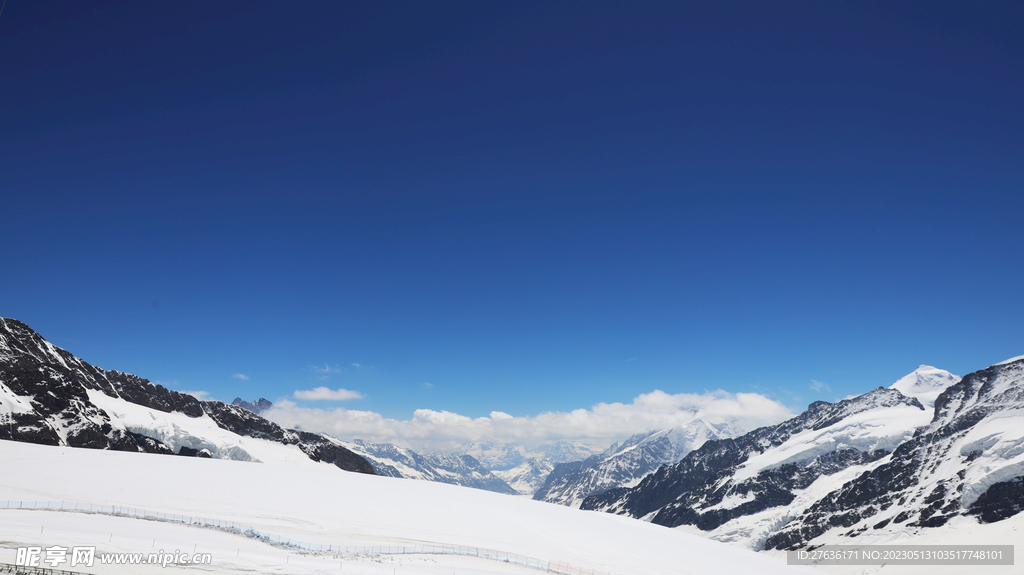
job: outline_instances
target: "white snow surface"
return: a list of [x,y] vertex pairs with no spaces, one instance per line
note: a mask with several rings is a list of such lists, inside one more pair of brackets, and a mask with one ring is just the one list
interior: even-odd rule
[[803,462],[834,451],[852,448],[862,452],[880,449],[891,451],[912,436],[917,428],[929,424],[933,412],[906,405],[869,409],[844,418],[835,424],[818,430],[808,429],[792,436],[782,444],[750,458],[740,466],[731,480],[737,483],[754,477],[763,470],[776,468],[789,463]]
[[921,365],[913,372],[893,383],[889,388],[900,391],[904,396],[916,398],[928,409],[933,409],[936,398],[948,387],[959,382],[962,378],[944,370],[926,365]]
[[218,426],[206,413],[199,417],[193,417],[177,412],[167,413],[109,396],[97,390],[87,390],[90,401],[109,415],[113,424],[120,425],[129,431],[157,439],[176,452],[183,446],[198,450],[207,449],[214,458],[247,461],[257,461],[317,465],[322,465],[309,459],[298,447],[267,440],[241,436]]
[[22,413],[32,413],[33,409],[28,399],[16,394],[0,380],[0,423],[7,423],[7,420],[11,414]]
[[[332,466],[234,461],[55,447],[0,441],[0,466],[11,471],[0,476],[0,500],[30,501],[57,500],[88,504],[125,505],[159,512],[204,516],[251,525],[259,530],[311,543],[342,545],[408,545],[433,543],[494,549],[548,560],[565,561],[599,573],[647,575],[719,573],[725,575],[814,573],[810,568],[789,566],[782,560],[685,533],[615,515],[589,512],[464,487],[342,472]],[[213,552],[212,573],[337,573],[339,557],[296,553],[229,532],[136,519],[46,511],[0,510],[0,561],[13,561],[14,547],[32,544],[98,545],[101,551],[120,550],[147,552],[156,547]],[[345,573],[511,574],[536,572],[518,566],[463,557],[434,555],[342,558]],[[147,567],[118,570],[108,567],[93,573],[172,573],[186,568]]]

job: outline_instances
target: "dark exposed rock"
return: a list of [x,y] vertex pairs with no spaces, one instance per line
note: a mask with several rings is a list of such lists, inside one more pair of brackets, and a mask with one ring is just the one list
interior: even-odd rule
[[145,453],[166,454],[175,454],[168,446],[156,439],[146,436],[129,432],[135,441],[135,442]]
[[[0,387],[18,406],[13,412],[0,416],[0,438],[50,445],[168,454],[173,452],[167,445],[158,440],[126,429],[90,400],[90,393],[100,393],[165,413],[180,413],[192,417],[210,416],[218,426],[241,435],[296,445],[313,460],[331,463],[344,470],[373,473],[368,462],[325,436],[284,429],[248,410],[218,402],[201,402],[192,396],[168,389],[132,374],[98,368],[49,343],[25,324],[16,320],[0,318]],[[177,454],[212,458],[211,452],[201,447],[181,446]],[[262,399],[255,404],[259,409],[269,406],[270,402]]]
[[314,461],[331,463],[344,470],[353,471],[369,474],[374,474],[374,469],[368,461],[344,447],[332,443],[321,436],[314,438],[300,439],[299,447]]
[[186,446],[181,446],[178,451],[176,455],[183,456],[191,457],[195,457],[199,455],[200,451],[196,449]]
[[217,401],[205,401],[201,404],[204,411],[221,427],[239,435],[281,442],[285,440],[286,433],[284,429],[277,425],[242,407]]
[[984,523],[991,523],[1014,516],[1024,510],[1024,477],[1017,477],[1008,481],[993,484],[969,507],[968,514],[977,515],[980,521]]

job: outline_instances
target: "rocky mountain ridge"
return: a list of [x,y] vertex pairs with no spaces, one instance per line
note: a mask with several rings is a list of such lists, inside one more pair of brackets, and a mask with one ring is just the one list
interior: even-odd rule
[[[243,408],[216,401],[201,401],[192,396],[171,390],[134,375],[95,367],[47,341],[25,324],[17,320],[0,318],[0,438],[41,444],[152,453],[256,459],[237,445],[241,437],[247,437],[295,447],[312,461],[330,463],[346,471],[373,473],[372,466],[362,458],[325,436],[282,428]],[[226,437],[232,448],[223,448],[224,432],[233,437]],[[199,434],[185,430],[206,430]]]

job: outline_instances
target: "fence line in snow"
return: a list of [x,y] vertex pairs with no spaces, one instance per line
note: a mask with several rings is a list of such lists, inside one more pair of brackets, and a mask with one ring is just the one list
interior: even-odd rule
[[8,563],[0,563],[0,573],[9,573],[19,575],[90,575],[85,573],[79,572],[45,568],[24,566],[20,566]]
[[251,526],[233,522],[191,515],[153,512],[141,508],[126,506],[107,506],[65,501],[4,501],[0,509],[45,510],[99,514],[169,522],[234,531],[263,541],[310,552],[381,554],[395,555],[400,554],[436,554],[470,556],[517,565],[540,571],[562,575],[609,575],[561,561],[547,561],[531,557],[494,550],[474,547],[443,545],[396,546],[354,546],[313,544],[259,531]]

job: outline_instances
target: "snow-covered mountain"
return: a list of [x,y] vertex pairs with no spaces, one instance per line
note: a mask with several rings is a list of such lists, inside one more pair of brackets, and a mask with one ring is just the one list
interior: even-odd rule
[[722,433],[699,417],[684,427],[634,435],[622,444],[615,444],[603,453],[584,460],[557,465],[534,495],[534,499],[576,507],[587,497],[620,487],[632,487],[649,474],[665,464],[677,462],[694,449],[698,448],[710,439],[722,439]]
[[[712,538],[756,549],[778,549],[841,541],[835,538],[891,529],[895,531],[941,525],[953,517],[972,514],[987,522],[1007,517],[1023,509],[1024,452],[1024,358],[1017,358],[961,378],[926,365],[891,385],[839,403],[815,402],[802,414],[779,425],[761,428],[738,438],[708,442],[676,464],[663,467],[632,489],[618,489],[586,499],[581,507],[633,516],[671,527],[688,526]],[[927,408],[919,398],[934,402],[934,409]]]
[[959,382],[961,378],[946,371],[931,366],[921,365],[918,369],[892,384],[889,389],[896,389],[906,396],[918,399],[926,409],[930,410],[934,408],[935,401],[942,392],[951,386]]
[[891,455],[820,499],[766,541],[766,548],[779,549],[803,546],[835,530],[852,535],[869,531],[900,531],[908,527],[925,528],[941,526],[961,516],[975,517],[981,523],[999,522],[1024,510],[1024,355],[970,374],[946,389],[935,399],[934,416],[907,441],[898,446]]
[[489,469],[494,470],[509,470],[518,466],[529,459],[543,460],[554,464],[585,459],[600,452],[589,445],[580,441],[570,441],[562,440],[533,449],[529,449],[522,444],[510,442],[486,442],[470,443],[459,446],[451,451],[456,454],[472,456]]
[[342,442],[346,447],[369,461],[378,475],[438,482],[470,487],[508,494],[518,494],[516,490],[484,467],[474,458],[468,455],[460,455],[429,453],[422,454],[388,443],[372,443],[357,439],[352,442]]
[[0,318],[0,438],[33,443],[125,451],[185,455],[251,461],[327,462],[345,470],[373,473],[371,465],[336,441],[322,435],[282,428],[243,408],[216,401],[200,401],[189,395],[167,389],[131,374],[95,367],[48,342],[18,320]]
[[520,494],[531,496],[539,489],[545,479],[556,466],[548,460],[531,458],[509,470],[497,470],[492,472]]

